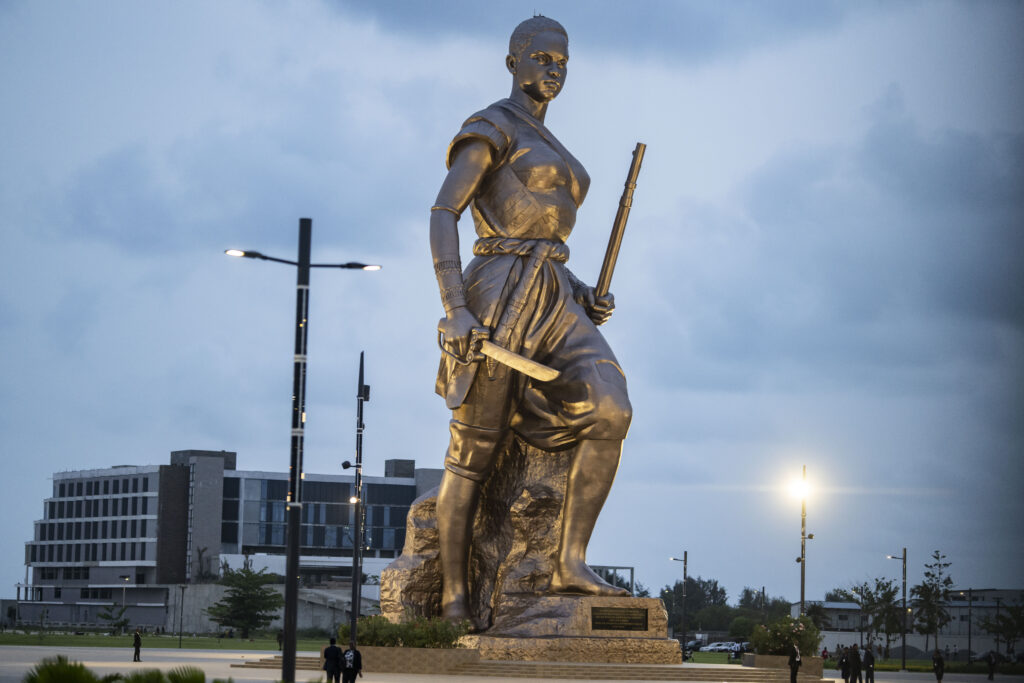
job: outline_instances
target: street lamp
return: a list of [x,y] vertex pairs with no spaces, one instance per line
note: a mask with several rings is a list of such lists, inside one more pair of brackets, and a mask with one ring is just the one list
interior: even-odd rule
[[800,564],[800,616],[805,616],[805,594],[806,562],[806,540],[814,538],[814,534],[806,534],[806,501],[808,493],[808,487],[806,477],[806,465],[804,465],[802,471],[802,479],[797,482],[793,485],[793,493],[801,499],[801,544],[800,555],[795,561]]
[[687,643],[686,614],[686,594],[687,572],[687,561],[688,551],[684,551],[682,559],[674,557],[668,558],[672,561],[681,561],[683,565],[682,603],[681,612],[681,625],[683,633],[683,642],[684,651]]
[[343,469],[355,468],[353,495],[349,501],[353,505],[354,525],[352,574],[352,593],[350,613],[350,642],[356,642],[358,617],[361,604],[362,556],[362,515],[365,508],[362,499],[362,440],[364,428],[363,415],[363,403],[369,400],[371,386],[364,384],[364,355],[361,351],[357,393],[357,411],[355,465],[346,460],[342,464]]
[[224,251],[230,256],[267,260],[297,266],[297,286],[291,422],[291,440],[288,496],[286,501],[287,521],[286,573],[282,663],[282,682],[295,683],[295,673],[300,530],[302,501],[301,492],[304,431],[309,296],[310,268],[330,268],[380,270],[380,266],[352,262],[341,264],[314,264],[310,262],[312,219],[302,217],[299,222],[298,260],[294,261],[267,256],[259,252],[230,249]]
[[120,575],[120,577],[123,581],[122,602],[122,610],[126,610],[126,589],[131,577],[128,575]]
[[902,651],[901,660],[901,671],[906,671],[906,642],[907,596],[907,551],[904,546],[901,556],[887,555],[887,559],[902,559],[902,607],[901,630],[901,647]]
[[[968,651],[967,655],[969,664],[973,663],[972,636],[972,617],[973,595],[973,589],[968,588],[967,592],[968,604]],[[964,591],[960,591],[960,595],[964,595]]]
[[180,584],[181,595],[179,603],[179,650],[182,646],[183,615],[183,607],[186,584]]

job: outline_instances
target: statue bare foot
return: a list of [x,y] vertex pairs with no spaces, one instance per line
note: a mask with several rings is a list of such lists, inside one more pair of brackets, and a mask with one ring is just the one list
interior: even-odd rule
[[613,586],[602,579],[584,563],[579,563],[579,565],[570,569],[564,566],[556,568],[552,575],[552,579],[548,589],[548,593],[572,593],[605,596],[621,597],[629,595],[629,590]]

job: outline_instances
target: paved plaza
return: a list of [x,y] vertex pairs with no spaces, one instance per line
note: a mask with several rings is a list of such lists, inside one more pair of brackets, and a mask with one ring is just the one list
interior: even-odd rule
[[[96,673],[102,675],[119,672],[126,673],[138,670],[157,668],[165,671],[181,666],[189,665],[198,667],[206,673],[207,680],[232,678],[235,683],[262,683],[279,680],[280,670],[233,668],[231,664],[238,664],[277,655],[276,651],[259,651],[144,649],[142,663],[132,663],[132,648],[68,648],[56,653],[51,647],[29,646],[0,646],[0,683],[20,683],[25,673],[43,658],[61,653],[74,661],[80,661]],[[391,674],[367,672],[361,680],[367,683],[440,683],[440,676],[428,674]],[[935,678],[929,673],[878,672],[875,683],[931,683]],[[985,683],[985,676],[977,674],[946,674],[943,683]],[[682,668],[721,669],[723,683],[728,683],[730,671],[738,671],[736,665],[685,664]],[[311,672],[299,671],[296,677],[297,682],[323,681],[323,677]],[[521,683],[532,680],[553,680],[514,678],[487,677],[488,683]],[[1024,683],[1024,676],[997,676],[996,681]],[[318,656],[317,652],[300,652],[299,656]],[[470,681],[469,677],[447,677],[451,679]],[[835,676],[835,671],[825,671],[826,676]],[[841,679],[832,678],[833,683],[841,683]]]

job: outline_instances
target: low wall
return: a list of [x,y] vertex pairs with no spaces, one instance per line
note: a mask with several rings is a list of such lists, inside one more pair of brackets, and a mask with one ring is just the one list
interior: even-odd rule
[[[775,669],[788,669],[788,656],[780,655],[764,655],[749,653],[743,653],[742,666]],[[802,657],[801,673],[811,675],[821,679],[823,675],[823,658],[815,656],[810,657]]]
[[[420,648],[359,646],[364,671],[375,673],[400,673],[441,674],[446,673],[461,665],[474,663],[480,660],[479,651],[475,649],[453,648]],[[321,669],[323,660],[321,651]]]

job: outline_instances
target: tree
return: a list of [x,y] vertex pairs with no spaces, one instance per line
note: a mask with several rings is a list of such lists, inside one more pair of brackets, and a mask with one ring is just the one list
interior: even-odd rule
[[729,636],[739,641],[748,641],[750,638],[757,623],[755,620],[744,616],[738,616],[733,618],[729,626]]
[[836,588],[826,592],[824,598],[825,602],[844,602],[848,601],[848,590],[843,588]]
[[221,626],[239,628],[242,638],[248,638],[250,630],[267,627],[273,620],[284,603],[280,594],[266,585],[275,579],[264,568],[255,573],[251,568],[251,563],[247,560],[240,570],[228,570],[219,583],[228,586],[227,594],[221,600],[205,610],[212,620]]
[[1008,652],[1014,652],[1016,641],[1024,636],[1024,602],[1018,600],[1016,604],[1009,604],[997,615],[992,618],[983,618],[980,623],[981,628],[1000,639],[1006,644]]
[[129,624],[130,620],[125,616],[126,606],[116,607],[110,605],[97,613],[98,618],[107,622],[110,629],[111,635],[116,635],[119,631],[123,631]]
[[806,605],[805,614],[814,624],[820,630],[828,630],[831,626],[830,620],[823,605],[817,602],[812,602]]
[[[726,606],[727,596],[725,589],[719,586],[717,580],[711,579],[705,580],[698,577],[686,577],[686,587],[685,612],[687,616],[688,631],[699,622],[694,618],[698,612],[706,607],[715,605]],[[660,592],[659,596],[665,604],[668,615],[668,622],[671,627],[680,631],[682,626],[683,588],[683,581],[676,581],[674,585],[664,587]],[[722,628],[726,628],[729,620],[726,620]]]
[[932,563],[925,563],[924,580],[910,590],[914,610],[915,626],[918,632],[926,635],[925,651],[929,649],[928,636],[935,635],[935,648],[939,646],[938,633],[951,619],[948,609],[953,580],[947,571],[951,564],[945,561],[946,556],[936,549],[932,555]]

